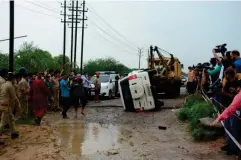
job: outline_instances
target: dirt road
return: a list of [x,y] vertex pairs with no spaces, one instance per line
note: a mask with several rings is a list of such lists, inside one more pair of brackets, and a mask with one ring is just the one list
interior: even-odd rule
[[[10,143],[5,149],[0,151],[1,156],[0,159],[30,160],[41,159],[46,160],[50,159],[65,160],[122,160],[198,160],[232,160],[236,157],[226,157],[225,154],[219,151],[220,141],[213,142],[199,143],[193,141],[187,130],[187,126],[177,120],[174,109],[164,109],[158,112],[132,113],[124,112],[121,107],[87,107],[88,113],[86,117],[80,116],[75,120],[72,109],[69,113],[70,119],[66,120],[61,120],[59,113],[53,114],[48,114],[45,118],[45,126],[33,129],[29,129],[28,134],[24,133],[19,140],[15,140],[16,144]],[[169,108],[183,101],[183,97],[172,100],[165,100],[165,107]],[[158,129],[158,126],[167,126],[166,130]],[[113,100],[113,103],[120,103],[120,100]],[[48,128],[46,125],[52,126]],[[110,102],[102,102],[105,103],[112,103]],[[38,139],[33,138],[38,137]]]

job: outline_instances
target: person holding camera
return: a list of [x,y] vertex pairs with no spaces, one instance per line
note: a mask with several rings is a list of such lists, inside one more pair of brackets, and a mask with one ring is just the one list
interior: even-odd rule
[[211,77],[213,84],[219,77],[219,75],[222,67],[222,63],[217,59],[215,58],[211,58],[210,62],[214,68],[214,69],[208,71],[208,73]]
[[[219,49],[213,49],[212,52],[214,57],[222,64],[224,68],[224,72],[228,69],[232,69],[233,65],[233,58],[231,54],[231,51],[227,51],[227,49],[225,48],[221,49],[223,48]],[[226,78],[224,77],[222,82],[222,86],[224,87],[226,83]],[[222,53],[223,57],[219,57],[217,53],[220,52]]]

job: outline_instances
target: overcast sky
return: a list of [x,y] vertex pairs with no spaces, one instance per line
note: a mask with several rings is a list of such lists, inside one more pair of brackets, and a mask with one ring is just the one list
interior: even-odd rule
[[[138,67],[137,47],[144,48],[143,56],[141,62],[141,67],[146,67],[147,50],[150,45],[156,45],[172,53],[179,58],[186,68],[190,65],[210,60],[212,48],[218,44],[227,43],[230,50],[237,49],[239,50],[241,46],[241,23],[240,19],[241,11],[241,2],[210,2],[200,1],[202,2],[188,1],[184,2],[178,1],[175,2],[169,1],[91,1],[86,1],[89,11],[87,14],[88,19],[87,24],[87,29],[85,29],[84,54],[84,61],[91,59],[111,56],[123,63],[129,67]],[[63,48],[63,27],[60,14],[61,9],[59,1],[33,1],[15,0],[15,36],[28,35],[28,38],[19,39],[15,40],[15,49],[18,49],[21,44],[25,41],[33,42],[41,48],[48,51],[54,56],[62,54]],[[0,0],[0,39],[9,38],[9,3],[5,0]],[[78,37],[77,62],[79,63],[80,59],[81,43],[81,29],[78,29]],[[67,46],[66,53],[70,56],[70,29],[67,29]],[[0,51],[8,53],[8,42],[0,42]],[[126,39],[117,34],[98,17],[101,17],[113,28]],[[44,15],[39,13],[49,14]]]

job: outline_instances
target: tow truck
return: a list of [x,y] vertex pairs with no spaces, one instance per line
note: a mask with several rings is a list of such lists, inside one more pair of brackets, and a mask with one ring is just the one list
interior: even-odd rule
[[[182,85],[181,75],[183,66],[178,59],[179,58],[174,57],[173,54],[170,53],[162,49],[157,47],[150,46],[150,53],[148,57],[148,69],[153,69],[157,71],[157,73],[150,78],[151,82],[152,85],[156,87],[157,94],[158,93],[163,93],[167,95],[167,97],[172,98],[178,97],[180,94],[180,89]],[[168,54],[170,56],[168,57],[163,55],[159,50]],[[156,52],[159,58],[155,58],[154,53],[155,52]]]

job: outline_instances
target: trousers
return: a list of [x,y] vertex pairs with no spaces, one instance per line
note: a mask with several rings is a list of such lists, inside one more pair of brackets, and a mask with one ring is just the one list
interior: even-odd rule
[[27,118],[28,116],[28,100],[24,97],[20,97],[19,99],[21,106],[22,110],[21,115],[22,118]]
[[15,123],[14,116],[11,110],[0,110],[1,119],[0,126],[0,133],[2,133],[4,129],[4,127],[7,123],[8,124],[11,132],[14,132],[15,130]]
[[62,97],[62,106],[63,104],[62,116],[65,117],[67,116],[67,112],[71,105],[71,98],[69,97]]
[[[239,141],[241,138],[241,122],[237,117],[233,115],[233,116],[230,117],[227,123],[229,122],[228,129],[229,131],[235,139],[239,142]],[[228,138],[227,136],[227,142],[229,146],[229,148],[231,151],[238,152],[239,150],[239,149],[236,145],[229,136]]]
[[57,109],[59,106],[59,88],[54,88],[53,90],[54,104]]

